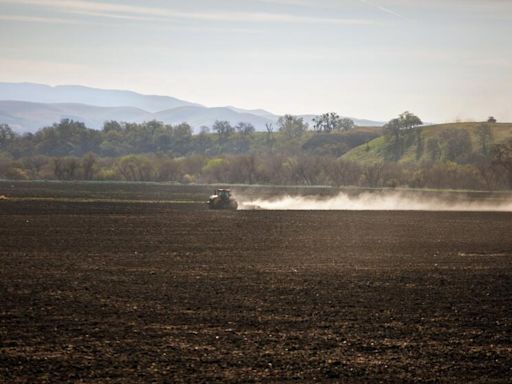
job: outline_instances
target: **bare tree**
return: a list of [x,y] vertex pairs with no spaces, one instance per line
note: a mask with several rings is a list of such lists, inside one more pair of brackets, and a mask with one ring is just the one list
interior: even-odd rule
[[225,143],[231,135],[235,132],[235,128],[231,126],[231,124],[227,121],[218,121],[217,119],[213,125],[212,129],[218,134],[220,143]]
[[96,157],[93,153],[89,153],[82,159],[81,164],[82,162],[83,178],[85,180],[92,180],[94,177],[94,167],[96,163]]
[[272,152],[274,143],[274,128],[272,123],[267,123],[265,124],[266,130],[266,142],[269,147],[270,151],[271,152]]

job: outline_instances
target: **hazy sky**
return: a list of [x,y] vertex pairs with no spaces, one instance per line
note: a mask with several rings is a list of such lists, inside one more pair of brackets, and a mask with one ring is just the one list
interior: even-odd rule
[[198,0],[183,1],[145,0],[115,1],[111,0],[0,0],[0,81],[17,82],[24,81],[51,84],[79,84],[105,88],[129,89],[144,93],[169,95],[211,106],[234,105],[247,108],[264,108],[277,113],[317,113],[331,111],[350,116],[386,120],[406,110],[413,111],[426,121],[481,120],[492,114],[502,121],[512,121],[512,1],[508,0]]

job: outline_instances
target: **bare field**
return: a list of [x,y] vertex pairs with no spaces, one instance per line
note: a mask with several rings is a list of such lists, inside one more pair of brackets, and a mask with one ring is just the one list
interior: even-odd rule
[[[461,382],[508,383],[512,374],[512,213],[344,211],[210,211],[202,204],[12,200],[0,200],[0,382],[12,383],[57,382],[286,382]],[[0,194],[10,197],[4,188]]]

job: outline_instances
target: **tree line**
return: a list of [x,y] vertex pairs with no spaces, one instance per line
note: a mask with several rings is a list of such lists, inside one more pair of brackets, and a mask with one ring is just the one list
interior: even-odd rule
[[155,120],[142,123],[132,123],[113,121],[105,122],[102,130],[88,129],[84,123],[68,119],[64,119],[50,127],[46,127],[35,132],[18,135],[6,124],[0,124],[0,150],[16,158],[38,155],[57,156],[82,156],[90,152],[100,156],[113,157],[131,154],[154,153],[163,153],[174,156],[182,156],[196,154],[216,155],[225,154],[241,154],[249,152],[288,151],[300,150],[300,146],[315,133],[337,133],[355,128],[353,120],[342,118],[335,114],[331,113],[320,116],[312,128],[300,117],[288,115],[278,118],[277,127],[267,123],[266,132],[257,132],[252,124],[244,122],[233,125],[227,121],[217,121],[210,127],[202,126],[198,134],[194,134],[191,126],[186,123],[171,125]]
[[[288,115],[281,117],[274,128],[270,123],[264,132],[257,132],[251,124],[241,122],[234,126],[224,121],[218,121],[211,127],[203,127],[195,135],[188,124],[169,125],[156,121],[137,124],[108,121],[100,131],[89,129],[82,123],[70,120],[65,120],[31,134],[17,135],[6,124],[0,125],[0,178],[18,179],[96,180],[154,181],[185,183],[226,183],[320,185],[374,187],[453,188],[498,190],[512,188],[512,141],[495,145],[488,124],[482,124],[477,131],[478,141],[475,149],[466,129],[448,129],[438,137],[423,137],[420,119],[408,111],[384,125],[384,129],[361,130],[335,114],[326,114],[315,119],[311,128],[299,117]],[[373,164],[358,163],[341,159],[341,155],[351,148],[368,142],[382,134],[386,161]],[[418,161],[414,164],[398,162],[404,153],[412,148]]]
[[284,185],[322,185],[372,187],[376,188],[387,187],[474,189],[481,190],[499,190],[512,189],[512,143],[498,145],[499,150],[495,159],[484,163],[472,164],[459,164],[452,162],[426,163],[411,165],[390,162],[386,163],[363,164],[326,156],[270,154],[263,156],[257,154],[216,156],[194,155],[176,158],[166,155],[144,154],[135,154],[112,158],[88,154],[81,157],[75,156],[54,157],[41,155],[28,157],[16,160],[0,157],[0,178],[24,180],[34,179],[59,180],[87,180],[152,181],[180,183],[226,183]]

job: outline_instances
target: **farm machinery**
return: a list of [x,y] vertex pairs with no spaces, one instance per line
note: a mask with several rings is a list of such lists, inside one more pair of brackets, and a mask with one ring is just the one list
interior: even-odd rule
[[233,198],[229,189],[216,189],[214,194],[210,196],[208,201],[208,205],[210,209],[219,209],[236,210],[238,207],[238,202]]

